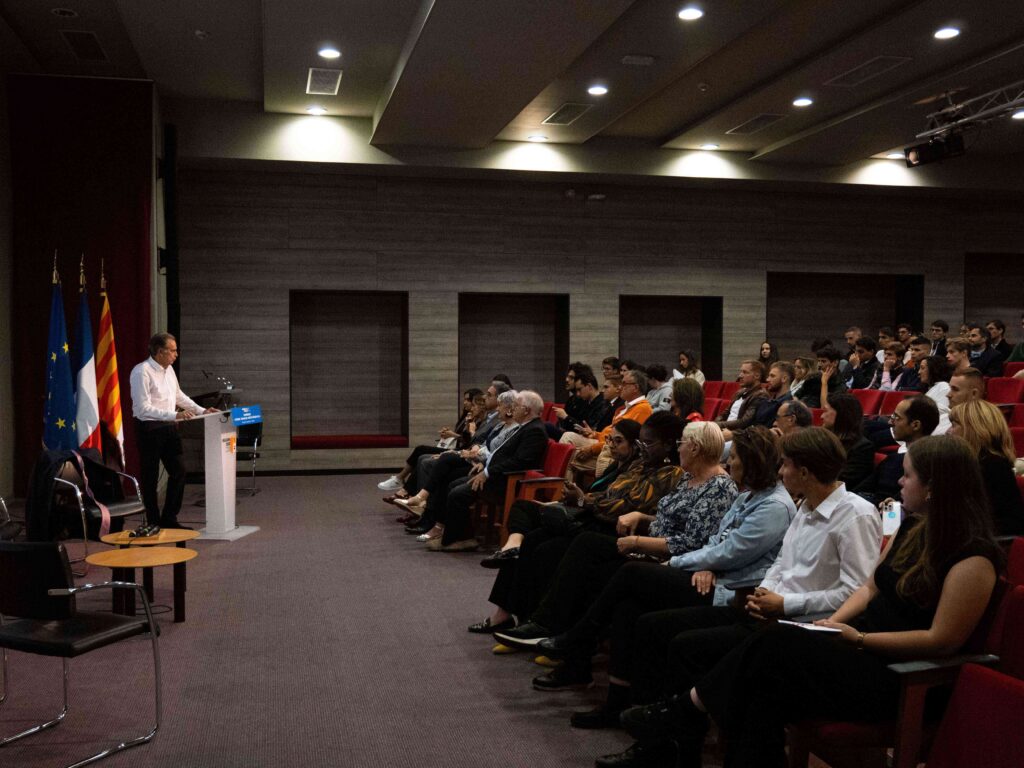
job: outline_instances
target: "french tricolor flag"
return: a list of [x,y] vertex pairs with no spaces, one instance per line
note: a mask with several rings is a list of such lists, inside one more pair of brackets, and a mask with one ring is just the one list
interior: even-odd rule
[[99,420],[95,358],[91,326],[91,318],[83,279],[80,294],[80,307],[78,323],[77,353],[79,358],[76,373],[77,392],[76,397],[76,431],[79,447],[102,449]]

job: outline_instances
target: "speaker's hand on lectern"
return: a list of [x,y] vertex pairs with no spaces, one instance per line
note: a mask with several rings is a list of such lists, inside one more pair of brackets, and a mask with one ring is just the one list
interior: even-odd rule
[[193,413],[190,411],[178,411],[176,414],[176,420],[189,420],[193,418]]
[[206,408],[203,413],[205,414],[220,413],[219,409],[210,407],[212,408]]

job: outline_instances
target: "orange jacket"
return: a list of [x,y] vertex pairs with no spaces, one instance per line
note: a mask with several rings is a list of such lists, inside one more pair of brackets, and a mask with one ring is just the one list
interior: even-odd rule
[[593,445],[589,446],[586,450],[590,455],[597,456],[601,451],[615,424],[619,421],[627,418],[642,424],[653,412],[650,403],[643,397],[631,406],[624,406],[618,410],[614,416],[611,424],[599,432]]

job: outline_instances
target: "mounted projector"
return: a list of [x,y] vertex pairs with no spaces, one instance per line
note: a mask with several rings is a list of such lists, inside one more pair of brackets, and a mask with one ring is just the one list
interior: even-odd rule
[[905,160],[908,167],[915,167],[926,164],[964,155],[965,151],[963,136],[958,133],[950,133],[943,136],[937,136],[925,143],[904,149]]

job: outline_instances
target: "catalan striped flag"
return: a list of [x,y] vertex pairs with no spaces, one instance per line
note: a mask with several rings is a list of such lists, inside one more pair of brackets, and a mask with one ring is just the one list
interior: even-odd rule
[[55,259],[47,356],[47,389],[44,416],[43,444],[49,450],[75,450],[78,446],[75,425],[75,405],[61,287],[56,269],[56,256]]
[[97,373],[100,420],[105,423],[111,434],[116,437],[121,448],[120,452],[122,464],[124,455],[123,446],[124,437],[117,363],[113,322],[106,286],[105,277],[101,277],[101,295],[103,300],[99,328],[99,340],[97,348]]
[[76,344],[76,381],[77,385],[76,400],[76,430],[79,447],[102,450],[101,438],[99,426],[99,409],[97,399],[97,381],[90,312],[88,306],[88,296],[86,288],[83,259],[80,268],[80,303]]

